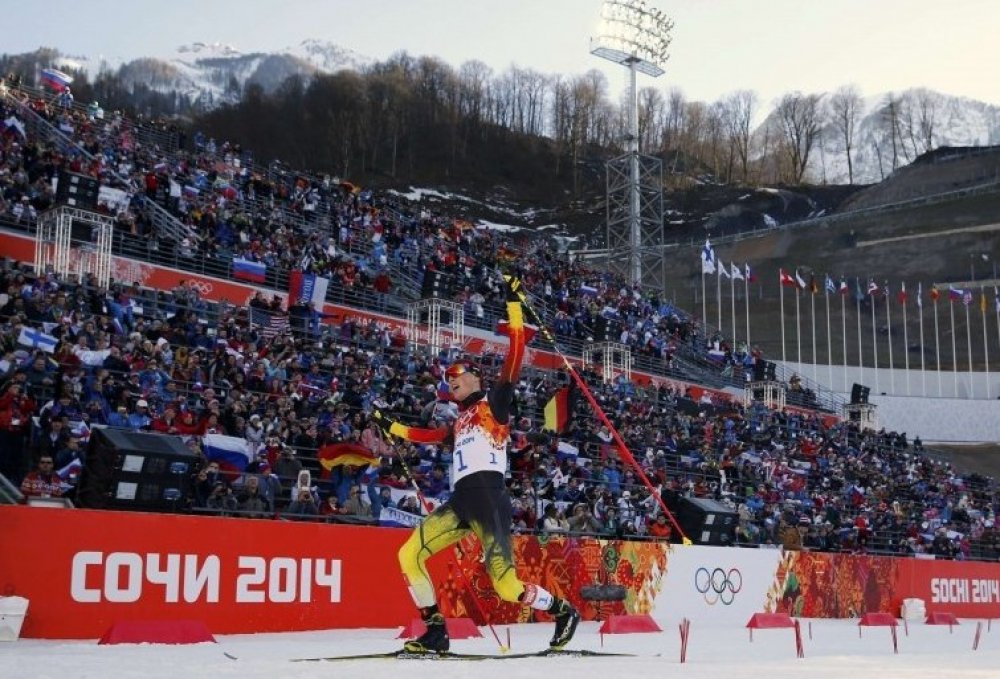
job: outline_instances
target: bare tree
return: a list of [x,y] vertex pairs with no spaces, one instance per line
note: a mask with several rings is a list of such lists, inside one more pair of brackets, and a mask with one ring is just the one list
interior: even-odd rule
[[641,152],[649,152],[657,147],[661,140],[664,108],[664,99],[660,91],[654,88],[648,87],[638,91],[638,125],[639,147]]
[[485,104],[488,85],[492,75],[492,69],[483,62],[476,60],[471,60],[463,63],[459,69],[458,74],[460,89],[460,114],[475,122],[479,122],[482,117]]
[[898,96],[891,92],[886,95],[886,102],[879,114],[880,127],[883,134],[888,134],[891,151],[891,172],[900,166],[899,160],[901,141],[900,127],[901,101]]
[[935,146],[934,136],[937,122],[937,109],[938,99],[935,94],[921,87],[915,93],[915,103],[917,111],[917,118],[920,137],[923,143],[923,153],[932,150]]
[[757,109],[758,99],[757,94],[751,90],[737,90],[723,99],[720,113],[732,151],[736,156],[740,164],[740,177],[743,181],[747,181],[750,153],[750,147],[752,132],[752,122]]
[[821,100],[820,95],[813,94],[805,95],[800,92],[785,94],[779,101],[776,111],[785,142],[785,149],[791,165],[793,183],[801,183],[813,148],[819,136],[820,128],[819,104]]
[[843,148],[844,148],[847,160],[849,184],[853,184],[853,159],[852,154],[854,146],[857,123],[861,116],[863,103],[859,89],[854,85],[840,87],[829,99],[829,107],[831,123],[838,133]]

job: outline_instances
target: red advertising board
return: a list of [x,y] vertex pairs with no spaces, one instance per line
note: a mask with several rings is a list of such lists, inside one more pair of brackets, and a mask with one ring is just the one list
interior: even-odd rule
[[57,510],[18,506],[0,506],[0,594],[25,596],[31,604],[21,634],[26,637],[59,638],[92,638],[101,635],[114,621],[201,619],[213,633],[230,633],[362,627],[394,627],[414,618],[415,610],[399,570],[396,552],[408,534],[406,530],[287,521],[275,521],[82,510]]
[[1000,618],[1000,564],[970,561],[946,561],[915,559],[908,559],[900,570],[899,579],[895,593],[900,604],[904,598],[919,598],[925,602],[928,613],[949,612],[958,617],[973,618]]

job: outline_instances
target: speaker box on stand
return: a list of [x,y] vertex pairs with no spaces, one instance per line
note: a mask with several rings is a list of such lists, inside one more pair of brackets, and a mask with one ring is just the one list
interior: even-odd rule
[[856,383],[852,385],[850,404],[854,405],[861,404],[865,404],[869,403],[870,388],[860,384]]
[[691,497],[679,497],[677,507],[677,520],[687,536],[696,544],[715,545],[729,545],[733,542],[738,521],[738,514],[726,505],[712,499]]
[[76,496],[81,507],[96,509],[127,509],[164,512],[183,510],[192,489],[192,476],[198,464],[198,456],[188,448],[178,436],[134,432],[120,429],[104,428],[92,431]]

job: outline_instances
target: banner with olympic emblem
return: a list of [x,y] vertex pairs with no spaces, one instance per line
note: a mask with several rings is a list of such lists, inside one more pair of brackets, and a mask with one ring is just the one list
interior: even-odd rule
[[661,624],[673,624],[686,617],[696,621],[700,619],[747,621],[754,613],[769,609],[769,592],[781,558],[781,549],[744,549],[697,546],[682,547],[672,546],[669,556],[666,576],[653,613],[654,618]]

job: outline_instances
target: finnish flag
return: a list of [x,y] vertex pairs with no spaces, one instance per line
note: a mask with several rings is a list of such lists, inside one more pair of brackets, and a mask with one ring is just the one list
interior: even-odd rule
[[53,336],[32,328],[26,327],[22,327],[18,339],[18,343],[35,349],[40,349],[47,353],[54,353],[59,340]]

